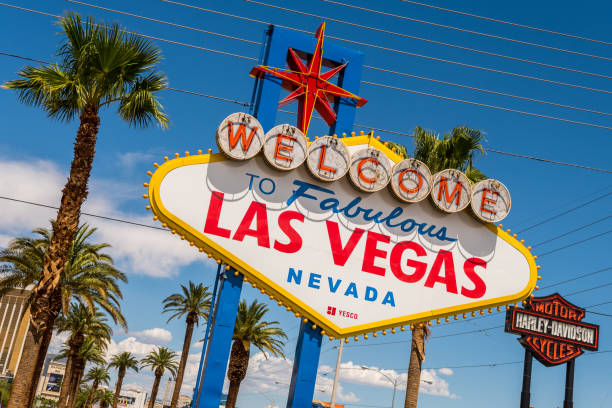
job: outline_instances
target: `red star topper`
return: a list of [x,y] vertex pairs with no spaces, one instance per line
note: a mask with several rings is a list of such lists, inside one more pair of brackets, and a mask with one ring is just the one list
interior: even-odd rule
[[351,98],[356,100],[357,108],[362,106],[368,101],[327,81],[347,66],[347,62],[324,73],[320,73],[323,58],[322,51],[325,23],[322,23],[316,32],[317,44],[308,68],[304,64],[293,49],[289,48],[287,63],[290,69],[275,68],[258,65],[251,70],[250,75],[261,79],[267,73],[283,79],[282,87],[289,90],[290,94],[279,102],[279,107],[285,106],[297,99],[299,103],[298,108],[298,127],[306,135],[315,108],[329,126],[336,122],[336,114],[329,102],[339,97]]

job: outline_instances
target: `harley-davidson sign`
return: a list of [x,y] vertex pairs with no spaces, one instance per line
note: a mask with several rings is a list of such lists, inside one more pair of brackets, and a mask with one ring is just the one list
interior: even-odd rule
[[512,307],[507,311],[505,331],[522,335],[521,343],[532,351],[538,360],[547,366],[557,365],[568,361],[582,354],[582,349],[598,350],[599,329],[598,325],[581,322],[586,311],[570,303],[558,294],[554,294],[550,296],[538,298],[531,298],[524,309]]
[[299,129],[290,125],[279,125],[264,133],[257,119],[245,113],[236,113],[227,117],[217,129],[217,143],[223,154],[193,155],[164,162],[151,177],[148,196],[153,211],[163,224],[189,242],[245,275],[246,279],[294,311],[322,327],[331,336],[344,337],[517,302],[529,297],[537,279],[535,260],[526,247],[514,237],[489,222],[504,219],[510,208],[510,195],[505,186],[497,180],[487,180],[473,186],[459,170],[447,169],[432,175],[425,164],[413,159],[402,159],[373,137],[363,136],[344,138],[325,136],[309,142]]

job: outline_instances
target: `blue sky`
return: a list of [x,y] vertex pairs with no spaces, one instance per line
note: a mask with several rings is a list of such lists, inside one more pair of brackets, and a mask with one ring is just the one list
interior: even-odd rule
[[[574,246],[570,244],[611,230],[610,218],[568,235],[564,233],[610,215],[611,195],[521,233],[534,224],[612,191],[610,174],[489,153],[476,163],[486,175],[504,181],[513,196],[512,211],[504,223],[541,254],[570,245],[540,258],[542,287],[609,267],[610,234]],[[363,84],[359,93],[370,102],[358,111],[355,123],[408,133],[417,125],[443,133],[461,124],[485,131],[488,148],[607,169],[612,168],[609,156],[611,130],[530,116]],[[160,95],[172,122],[169,129],[133,130],[119,120],[111,110],[103,112],[87,211],[154,225],[140,197],[146,172],[165,155],[215,147],[214,135],[217,125],[228,114],[245,109],[236,104],[166,90]],[[187,245],[164,232],[83,217],[99,230],[95,238],[113,245],[112,254],[129,277],[123,304],[130,332],[116,330],[111,348],[143,354],[158,344],[181,350],[185,324],[180,321],[167,323],[161,312],[161,300],[191,279],[212,286],[215,266]],[[503,312],[482,318],[433,327],[433,338],[427,343],[426,378],[433,382],[421,396],[421,407],[515,407],[519,402],[522,363],[523,350],[513,335],[503,333]],[[398,1],[370,2],[358,0],[352,3],[395,14],[603,57],[595,58],[461,32],[352,9],[318,0],[307,2],[269,0],[273,4],[405,34],[603,75],[610,73],[611,46],[511,26]],[[604,116],[369,70],[364,71],[362,80],[577,121],[612,127],[610,94],[470,68],[359,45],[350,46],[365,53],[365,64],[400,72],[609,113]],[[14,93],[0,89],[2,131],[0,135],[0,195],[57,206],[60,187],[66,179],[77,123],[56,123],[36,109],[18,104]],[[435,5],[611,42],[609,2],[530,1],[498,2],[437,0]],[[248,102],[254,82],[247,74],[255,62],[156,40],[165,57],[162,67],[173,87]],[[385,378],[353,369],[362,365],[384,369],[390,376],[405,374],[408,364],[410,335],[400,333],[348,344],[344,351],[340,393],[346,402],[368,406],[389,406],[393,389]],[[326,34],[414,53],[603,90],[611,90],[610,79],[561,70],[433,44],[328,21]],[[71,10],[120,23],[132,31],[258,59],[260,46],[61,1],[43,2],[24,0],[17,5],[53,14]],[[0,14],[0,52],[52,61],[60,37],[53,18],[2,6]],[[159,1],[90,1],[94,4],[260,42],[265,25],[238,20]],[[240,407],[285,406],[291,363],[255,355],[239,400]],[[612,353],[588,354],[577,359],[575,398],[576,406],[612,406],[609,381]],[[199,2],[184,0],[190,4],[312,31],[322,20],[237,0]],[[0,244],[47,222],[53,211],[0,199]],[[565,367],[546,368],[534,362],[532,407],[562,406]],[[612,282],[612,272],[608,270],[537,292],[540,296],[556,291],[567,294]],[[330,371],[336,360],[335,343],[323,342],[318,398],[329,399]],[[291,341],[286,346],[288,358],[292,358],[299,321],[271,302],[270,318],[280,321]],[[570,296],[569,300],[584,307],[612,300],[609,285]],[[585,320],[602,325],[600,351],[612,350],[612,341],[607,333],[612,317],[588,313]],[[0,83],[13,78],[26,61],[0,55]],[[126,382],[150,389],[152,375],[129,375]],[[413,147],[410,137],[376,132],[382,137]],[[187,382],[191,381],[198,356],[197,344],[192,350]],[[268,300],[248,286],[243,291],[244,299]],[[309,135],[324,134],[325,128],[315,121]],[[278,123],[294,123],[294,116],[279,113]],[[612,313],[612,303],[592,308],[599,313]],[[464,367],[496,363],[513,363],[488,367]],[[399,389],[396,401],[403,401],[403,392]],[[202,326],[193,341],[201,338]]]

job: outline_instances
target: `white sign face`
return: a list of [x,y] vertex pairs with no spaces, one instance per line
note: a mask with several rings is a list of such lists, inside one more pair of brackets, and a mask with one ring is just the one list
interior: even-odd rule
[[[389,188],[373,193],[359,193],[346,177],[332,184],[317,180],[304,165],[289,172],[272,169],[261,156],[245,161],[231,161],[218,154],[185,157],[165,162],[154,174],[149,187],[149,195],[154,212],[162,221],[199,247],[241,272],[259,287],[325,329],[329,335],[343,337],[520,301],[528,296],[534,288],[537,274],[534,259],[523,245],[500,229],[480,222],[466,211],[443,215],[427,199],[413,204],[402,203]],[[330,146],[323,166],[348,169],[348,162],[335,138],[322,138],[312,144],[319,152],[308,156],[319,158],[321,146]],[[448,174],[448,192],[451,196],[458,179]],[[471,192],[465,191],[458,200],[462,205]],[[332,171],[322,179],[338,177]],[[331,152],[338,152],[334,160],[329,160]]]
[[426,198],[429,194],[431,190],[431,173],[428,167],[419,160],[409,158],[395,164],[392,173],[391,182],[391,186],[397,197],[406,202],[414,203],[419,202]]
[[260,123],[255,117],[245,113],[233,113],[224,119],[219,126],[217,130],[217,143],[221,151],[229,157],[240,160],[250,159],[259,153],[263,145],[264,139],[264,132]]
[[452,213],[462,211],[470,204],[472,192],[471,188],[471,184],[467,177],[460,171],[452,169],[445,169],[433,175],[431,199],[436,206],[443,211]]
[[300,166],[306,159],[308,151],[308,146],[306,138],[302,132],[294,126],[285,124],[276,126],[266,133],[263,150],[266,160],[275,168],[281,170],[292,170]]
[[511,201],[509,192],[505,185],[498,181],[492,179],[488,179],[479,182],[472,187],[473,193],[471,205],[473,213],[482,221],[494,223],[504,219],[509,213],[511,206]]

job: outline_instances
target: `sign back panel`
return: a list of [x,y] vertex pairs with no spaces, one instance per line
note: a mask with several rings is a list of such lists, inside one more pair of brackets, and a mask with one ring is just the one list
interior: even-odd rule
[[[149,185],[149,197],[155,214],[169,227],[197,246],[240,271],[253,283],[325,329],[329,335],[343,337],[521,301],[528,296],[535,286],[537,274],[534,258],[522,244],[501,229],[481,222],[467,212],[444,214],[427,200],[409,204],[398,201],[389,188],[375,193],[358,192],[347,176],[333,183],[317,180],[304,165],[290,172],[273,169],[260,155],[248,161],[232,161],[219,154],[184,157],[168,161],[155,172]],[[352,152],[370,144],[381,150],[388,150],[377,141],[366,137],[342,139]]]

